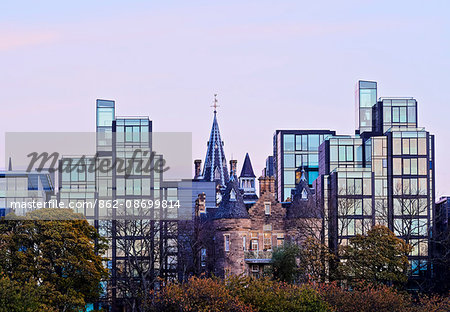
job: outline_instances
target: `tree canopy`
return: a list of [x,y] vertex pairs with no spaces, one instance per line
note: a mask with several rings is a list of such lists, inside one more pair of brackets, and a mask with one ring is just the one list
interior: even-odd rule
[[349,240],[349,244],[343,247],[339,267],[339,271],[343,278],[351,283],[363,281],[375,283],[392,284],[404,284],[407,280],[407,271],[409,266],[408,255],[411,250],[411,246],[406,243],[401,239],[396,237],[393,232],[383,226],[375,226],[364,235],[357,235]]
[[107,272],[102,263],[102,254],[106,246],[94,227],[89,224],[81,215],[73,213],[70,209],[41,209],[30,213],[24,218],[13,218],[0,221],[0,271],[9,279],[15,283],[23,285],[34,282],[35,287],[50,295],[42,297],[42,303],[60,310],[71,311],[78,311],[84,308],[86,303],[95,301],[101,293],[100,281],[107,276]]

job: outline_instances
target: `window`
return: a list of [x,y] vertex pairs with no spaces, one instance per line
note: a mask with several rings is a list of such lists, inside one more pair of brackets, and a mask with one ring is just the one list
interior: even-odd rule
[[277,245],[278,247],[283,245],[284,243],[284,233],[278,233],[277,236]]
[[302,155],[295,155],[295,167],[297,168],[302,167]]
[[207,255],[206,250],[207,249],[203,248],[201,250],[201,266],[204,267],[206,266],[206,257]]
[[308,159],[308,166],[311,167],[318,168],[318,154],[309,154]]
[[290,135],[286,134],[283,136],[284,142],[284,151],[294,151],[294,135],[288,134]]
[[251,250],[256,251],[258,250],[258,233],[256,232],[252,232],[251,235]]
[[255,273],[259,272],[259,266],[256,264],[252,264],[251,271]]
[[225,234],[224,237],[224,249],[226,252],[230,251],[230,236],[229,234]]
[[243,249],[245,252],[246,248],[246,235],[244,235],[243,238]]
[[294,185],[295,183],[295,173],[296,172],[292,171],[285,170],[284,173],[284,184],[289,185]]
[[265,211],[265,215],[270,215],[271,213],[271,203],[269,202],[265,202],[264,205]]
[[308,194],[306,190],[307,189],[303,189],[301,196],[302,199],[306,200],[308,198]]
[[230,193],[230,201],[236,201],[236,194],[233,188]]
[[319,147],[319,135],[309,135],[308,138],[309,147],[308,145],[310,151],[317,151]]
[[272,233],[270,232],[265,232],[264,235],[264,250],[271,250],[272,248]]
[[295,168],[294,157],[296,156],[293,154],[285,154],[284,157],[284,167],[289,168]]
[[296,135],[296,150],[302,150],[302,136],[300,135]]

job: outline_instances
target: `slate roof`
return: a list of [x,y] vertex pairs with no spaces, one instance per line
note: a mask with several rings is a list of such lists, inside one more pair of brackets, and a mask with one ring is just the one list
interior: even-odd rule
[[[245,206],[241,192],[239,189],[239,185],[236,179],[232,176],[227,185],[217,212],[214,217],[214,219],[232,219],[249,218],[249,215]],[[234,193],[234,199],[230,198],[232,193]]]
[[[217,120],[216,112],[215,110],[214,115],[213,123],[208,144],[207,152],[206,154],[203,171],[203,176],[204,180],[209,181],[215,181],[224,187],[229,180],[228,170],[227,168],[225,155],[223,146],[225,145],[221,139],[218,123]],[[216,176],[216,172],[218,173]]]
[[241,172],[240,177],[249,177],[254,178],[256,177],[254,173],[248,153],[247,152],[245,158]]

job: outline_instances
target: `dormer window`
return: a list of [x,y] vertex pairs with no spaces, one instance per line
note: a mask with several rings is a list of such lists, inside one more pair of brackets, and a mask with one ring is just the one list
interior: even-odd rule
[[214,173],[214,179],[216,180],[220,180],[220,172],[218,167],[216,167]]
[[307,189],[303,189],[301,196],[301,198],[306,200],[308,198],[308,194],[306,190]]
[[233,188],[230,193],[230,201],[235,201],[236,199],[236,194]]

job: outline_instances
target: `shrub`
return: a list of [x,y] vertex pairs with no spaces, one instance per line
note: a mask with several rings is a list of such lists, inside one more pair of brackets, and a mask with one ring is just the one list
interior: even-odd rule
[[217,279],[192,277],[185,284],[169,283],[158,293],[154,294],[154,302],[153,306],[155,311],[185,311],[238,312],[249,312],[254,311],[237,298],[232,295],[225,285],[223,281]]
[[310,312],[329,311],[328,305],[322,300],[318,292],[309,285],[305,285],[299,286],[271,280],[267,278],[255,279],[247,277],[240,277],[234,276],[226,280],[227,286],[233,295],[241,299],[246,304],[252,307],[257,311],[264,312],[289,311],[306,311]]

